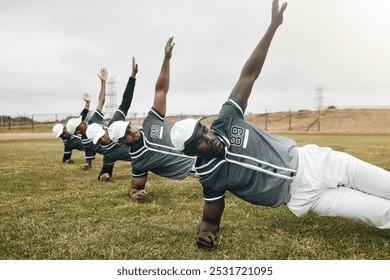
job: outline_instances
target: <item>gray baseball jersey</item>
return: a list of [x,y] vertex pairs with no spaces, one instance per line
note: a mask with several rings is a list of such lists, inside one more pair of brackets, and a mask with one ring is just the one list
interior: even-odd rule
[[105,157],[109,158],[107,160],[107,162],[109,162],[111,158],[111,162],[115,162],[116,160],[131,161],[131,158],[129,153],[130,147],[127,147],[121,148],[118,143],[114,142],[111,142],[107,145],[100,145],[102,149],[102,153]]
[[[101,174],[107,173],[112,176],[114,165],[117,160],[129,161],[130,163],[131,159],[129,152],[129,148],[121,148],[116,142],[111,142],[107,145],[96,144],[94,145],[91,139],[85,138],[87,139],[83,139],[83,144],[98,153],[103,155],[103,165],[98,177],[99,178]],[[96,123],[100,124],[104,129],[108,129],[104,121],[104,116],[100,111],[96,110],[89,120],[89,124]],[[112,119],[112,122],[119,120],[125,120],[125,114],[118,108]]]
[[118,160],[130,162],[132,161],[131,157],[129,153],[130,147],[121,148],[118,144],[114,142],[111,142],[107,145],[99,145],[101,150],[101,153],[104,155],[103,160],[103,166],[100,172],[99,177],[104,173],[107,173],[112,177],[113,170],[115,162]]
[[[100,150],[101,148],[101,152],[105,157],[104,162],[108,164],[113,164],[116,160],[131,161],[131,158],[129,153],[130,147],[121,148],[118,143],[112,141],[107,145],[103,145],[97,144],[94,146],[99,146]],[[117,109],[110,122],[110,124],[116,121],[123,120],[124,122],[126,114],[119,109]],[[104,123],[99,122],[106,131],[107,127],[104,124]]]
[[[87,160],[91,160],[95,158],[95,152],[89,149],[86,149],[83,144],[81,137],[78,135],[69,135],[69,139],[63,139],[64,149],[63,162],[71,158],[72,150],[76,149],[81,151],[85,151],[85,159]],[[82,115],[82,121],[85,121],[89,112],[88,109],[84,108],[80,114],[81,117]]]
[[130,149],[130,153],[132,160],[132,166],[133,164],[132,174],[134,178],[138,178],[145,177],[149,171],[161,176],[172,179],[183,179],[190,173],[196,158],[187,156],[176,149],[171,142],[170,135],[171,126],[170,126],[164,122],[164,116],[159,111],[154,108],[151,108],[140,130],[142,137],[143,144],[141,148],[134,152]]
[[67,139],[63,140],[64,148],[63,162],[71,158],[72,152],[75,149],[81,151],[85,151],[85,157],[86,161],[94,158],[95,157],[95,153],[88,150],[86,152],[83,143],[82,145],[81,137],[77,135],[72,135],[74,136],[71,136]]
[[212,130],[224,145],[224,151],[220,157],[209,160],[198,158],[195,167],[200,176],[200,182],[203,187],[205,203],[217,203],[224,198],[225,191],[229,191],[238,197],[253,204],[274,207],[287,203],[289,196],[289,187],[297,171],[298,155],[296,144],[293,140],[275,135],[253,126],[244,121],[244,105],[238,98],[230,97],[228,101],[223,105],[218,117],[211,126]]

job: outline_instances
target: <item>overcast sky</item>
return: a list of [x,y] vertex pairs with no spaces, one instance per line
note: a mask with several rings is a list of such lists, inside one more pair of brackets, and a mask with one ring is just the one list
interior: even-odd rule
[[[243,64],[269,25],[272,0],[113,0],[66,0],[0,0],[0,115],[55,113],[78,113],[83,107],[82,94],[86,91],[92,95],[91,109],[96,108],[100,83],[97,74],[102,66],[108,69],[110,78],[115,78],[118,105],[131,70],[131,57],[135,56],[139,69],[133,103],[130,110],[134,112],[145,112],[151,107],[154,94],[154,85],[161,67],[165,43],[170,36],[174,36],[176,42],[171,63],[171,85],[168,97],[167,114],[194,113],[215,114],[228,96],[237,79]],[[390,106],[390,16],[390,0],[290,0],[284,16],[284,22],[275,35],[262,72],[254,87],[246,113],[257,113],[317,108],[316,89],[323,87],[323,106],[351,107],[364,106]]]

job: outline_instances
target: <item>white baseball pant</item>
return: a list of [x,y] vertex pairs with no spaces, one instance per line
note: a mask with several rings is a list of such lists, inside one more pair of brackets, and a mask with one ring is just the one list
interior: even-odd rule
[[329,216],[340,217],[366,223],[375,227],[385,229],[390,229],[390,172],[356,158],[346,153],[334,151],[330,148],[326,147],[319,147],[315,145],[307,145],[297,149],[299,153],[299,163],[297,175],[291,185],[291,197],[287,205],[290,210],[297,216],[302,216],[310,211],[314,212],[322,216]]

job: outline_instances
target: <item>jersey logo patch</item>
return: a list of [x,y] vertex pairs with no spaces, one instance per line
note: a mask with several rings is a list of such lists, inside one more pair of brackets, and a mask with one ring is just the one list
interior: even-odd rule
[[248,141],[249,133],[248,129],[245,129],[241,127],[236,126],[232,126],[231,129],[230,133],[230,137],[229,142],[230,140],[231,145],[240,146],[241,146],[244,148],[248,147],[247,146]]
[[163,127],[162,127],[158,125],[152,125],[150,133],[150,137],[153,138],[157,138],[162,139],[163,131]]

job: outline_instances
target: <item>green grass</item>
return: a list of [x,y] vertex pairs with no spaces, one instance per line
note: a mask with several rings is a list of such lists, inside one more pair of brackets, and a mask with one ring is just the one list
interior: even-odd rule
[[[96,178],[101,167],[101,155],[97,157],[92,170],[85,172],[79,169],[83,161],[83,152],[73,152],[74,165],[63,165],[61,161],[63,148],[61,140],[36,140],[0,141],[0,191],[1,195],[0,214],[0,259],[6,260],[39,259],[67,260],[106,259],[157,259],[214,260],[261,259],[302,259],[306,260],[333,259],[390,259],[390,231],[377,229],[355,222],[309,214],[298,219],[284,206],[274,209],[251,205],[227,194],[218,247],[210,251],[199,250],[195,245],[196,230],[201,217],[203,204],[201,188],[196,178],[190,177],[182,181],[169,180],[150,174],[147,186],[149,201],[144,204],[132,203],[127,197],[131,179],[131,165],[120,161],[114,169],[113,180],[108,183],[99,183]],[[390,135],[294,134],[287,134],[300,145],[311,143],[329,146],[339,150],[348,152],[362,159],[390,170]]]

